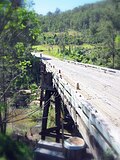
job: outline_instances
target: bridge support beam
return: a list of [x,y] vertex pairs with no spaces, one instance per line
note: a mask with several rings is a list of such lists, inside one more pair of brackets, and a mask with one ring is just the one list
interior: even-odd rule
[[[68,123],[64,124],[63,121],[61,123],[61,114],[63,114],[63,119],[65,118],[65,114],[64,107],[62,107],[62,101],[61,97],[58,92],[57,89],[53,88],[52,78],[52,73],[50,72],[46,72],[46,68],[41,62],[41,81],[40,85],[41,85],[40,104],[40,107],[43,108],[42,126],[40,134],[42,140],[45,140],[46,136],[53,137],[55,138],[57,143],[60,143],[60,140],[66,138],[67,138],[71,135],[63,135],[64,133],[62,132],[61,134],[61,129],[66,128],[68,127]],[[55,120],[55,126],[51,127],[52,128],[47,128],[48,117],[49,115],[49,110],[51,103],[55,103],[53,104],[55,111],[55,116],[54,114]]]
[[60,134],[60,128],[61,124],[60,120],[61,116],[61,99],[59,95],[57,91],[56,92],[54,92],[58,94],[54,94],[56,95],[55,98],[55,121],[57,129],[56,130],[56,142],[58,142],[59,144],[60,140],[59,136]]
[[56,136],[56,142],[59,143],[60,143],[61,135],[60,131],[61,127],[61,121],[60,123],[61,113],[61,99],[59,95],[58,96],[58,92],[55,91],[54,93],[55,97],[54,96],[55,100],[55,124],[56,126],[50,129],[51,128],[47,128],[48,115],[49,115],[50,102],[51,100],[50,101],[52,91],[48,90],[46,90],[45,93],[45,99],[43,112],[42,125],[42,129],[40,135],[41,133],[41,139],[44,140],[45,140],[45,137],[49,135],[49,132],[51,136],[52,131]]
[[42,121],[42,132],[41,139],[44,140],[45,140],[45,136],[44,132],[46,131],[47,127],[48,114],[50,105],[50,103],[51,91],[47,90],[45,92],[45,98],[44,107]]
[[[61,124],[60,120],[61,114],[61,99],[57,91],[58,90],[53,89],[52,80],[52,73],[48,72],[45,72],[45,66],[43,65],[41,63],[41,67],[43,66],[43,69],[41,69],[41,90],[40,101],[40,105],[43,109],[42,127],[41,131],[40,135],[41,133],[41,139],[44,140],[45,140],[45,137],[52,133],[56,134],[56,142],[60,143],[60,134]],[[54,100],[55,104],[53,104],[55,109],[55,127],[52,127],[55,129],[51,132],[52,131],[47,128],[47,126],[48,118],[50,105],[52,93],[54,93]],[[44,104],[43,102],[44,100]]]

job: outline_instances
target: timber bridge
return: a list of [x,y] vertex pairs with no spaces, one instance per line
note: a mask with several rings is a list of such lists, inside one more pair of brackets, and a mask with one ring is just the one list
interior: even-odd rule
[[[59,142],[62,137],[61,128],[72,126],[72,122],[74,123],[74,127],[76,127],[83,138],[86,144],[90,149],[95,158],[95,159],[102,160],[103,158],[103,154],[107,154],[112,155],[112,159],[120,160],[120,71],[112,69],[86,64],[70,61],[64,60],[64,61],[48,56],[43,55],[43,57],[41,53],[33,53],[35,56],[40,57],[41,83],[41,92],[40,105],[44,107],[43,115],[41,135],[41,139],[44,140],[46,136],[56,137],[56,142]],[[47,128],[47,120],[50,104],[50,98],[55,104],[55,119],[56,127],[51,128]],[[68,119],[66,125],[61,124],[61,110]],[[44,98],[44,103],[42,102]]]

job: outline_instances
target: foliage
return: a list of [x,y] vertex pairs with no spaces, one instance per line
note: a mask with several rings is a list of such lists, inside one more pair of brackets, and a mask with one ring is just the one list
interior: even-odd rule
[[50,128],[55,126],[55,110],[53,106],[50,106],[49,111],[48,122],[47,127]]
[[120,46],[120,35],[117,35],[115,38],[115,42],[116,48],[118,48],[119,50]]
[[[30,106],[31,113],[33,110],[36,110],[36,112],[33,112],[35,113],[30,116],[30,117],[33,122],[40,122],[40,121],[42,118],[42,111],[44,110],[40,109],[37,105],[33,104],[35,105]],[[37,106],[38,108],[36,109]]]
[[[38,39],[38,44],[43,45],[49,45],[54,48],[56,44],[59,48],[59,52],[54,55],[58,55],[69,58],[86,63],[90,63],[104,66],[114,68],[120,69],[120,52],[119,48],[120,44],[119,45],[120,25],[120,21],[117,20],[120,19],[120,2],[117,0],[116,1],[110,0],[106,0],[104,1],[98,2],[94,4],[90,4],[82,6],[77,7],[72,10],[71,10],[64,12],[59,12],[59,14],[58,15],[55,11],[54,13],[49,13],[45,16],[39,16],[41,23],[42,32],[43,32]],[[83,48],[83,44],[91,45],[91,44],[97,48]],[[53,54],[54,50],[50,50],[49,54]],[[77,46],[77,49],[74,47]],[[68,48],[67,46],[69,46],[69,50]],[[102,50],[99,49],[101,48]]]
[[19,142],[14,141],[8,136],[0,135],[0,157],[1,157],[0,159],[3,160],[1,159],[6,160],[16,160],[14,159],[19,160],[32,160],[33,158],[33,154],[31,150],[24,144]]
[[38,68],[35,72],[35,68],[34,65],[39,62],[30,54],[31,50],[31,45],[32,45],[36,42],[38,34],[40,33],[38,16],[33,12],[31,11],[27,11],[26,8],[21,7],[21,5],[16,3],[13,1],[5,0],[7,1],[2,1],[0,4],[0,17],[1,21],[0,26],[0,82],[1,80],[0,87],[0,104],[3,103],[6,107],[2,110],[0,110],[0,131],[5,134],[7,125],[6,121],[7,117],[8,108],[10,107],[8,101],[8,99],[13,97],[14,93],[20,89],[25,89],[29,88],[30,83],[33,83],[34,80],[36,84],[39,81],[33,73],[39,72]]
[[37,83],[34,83],[30,85],[30,90],[31,88],[32,93],[35,93],[38,88],[39,87],[35,84]]

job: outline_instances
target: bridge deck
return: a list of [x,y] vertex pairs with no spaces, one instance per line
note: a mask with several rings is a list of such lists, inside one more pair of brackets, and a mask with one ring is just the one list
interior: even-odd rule
[[105,72],[99,69],[100,68],[97,69],[83,65],[79,65],[74,63],[69,63],[66,61],[61,61],[57,59],[49,57],[51,59],[47,60],[52,66],[55,66],[56,71],[61,70],[61,74],[63,75],[67,82],[71,84],[74,88],[77,82],[78,83],[79,83],[80,88],[79,93],[99,111],[107,120],[111,122],[111,125],[114,125],[119,131],[120,127],[120,73]]
[[[89,128],[91,133],[94,135],[98,142],[103,148],[104,149],[106,148],[106,144],[103,143],[105,139],[107,144],[115,150],[120,157],[120,136],[119,138],[120,132],[120,71],[108,69],[90,65],[85,65],[83,64],[65,61],[62,61],[52,57],[47,56],[43,56],[43,61],[46,65],[48,70],[49,70],[53,73],[54,79],[54,85],[59,88],[58,89],[58,90],[61,95],[62,96],[67,97],[65,102],[69,104],[69,101],[71,101],[72,108],[67,107],[69,111],[72,116],[72,117],[77,123],[82,130],[85,128],[81,126],[81,119],[84,121],[85,125]],[[79,82],[79,89],[76,94],[76,84],[78,84]],[[96,118],[97,113],[99,113],[99,118]],[[87,131],[83,131],[83,137],[84,135],[85,137],[84,132],[86,132]],[[82,104],[82,99],[86,100],[85,101],[84,100]],[[62,72],[60,76],[59,72]],[[59,78],[61,77],[62,75],[62,79]],[[84,138],[87,139],[87,137]],[[101,121],[104,120],[103,122]]]

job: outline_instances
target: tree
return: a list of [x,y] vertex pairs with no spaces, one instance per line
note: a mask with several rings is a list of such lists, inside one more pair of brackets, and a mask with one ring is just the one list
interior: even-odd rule
[[115,8],[118,9],[119,7],[120,0],[108,0],[111,1],[113,4],[114,6],[115,4]]
[[[117,46],[115,40],[116,42],[116,36],[120,36],[120,11],[119,13],[120,7],[120,0],[107,0],[99,2],[98,2],[94,4],[91,4],[78,7],[72,10],[71,10],[64,12],[58,12],[51,14],[42,17],[42,26],[46,32],[63,32],[59,34],[63,35],[68,29],[71,33],[72,31],[71,38],[68,33],[67,36],[62,38],[61,38],[58,33],[55,38],[55,42],[61,46],[62,50],[66,50],[64,46],[68,44],[68,40],[70,45],[71,44],[75,44],[80,45],[83,43],[87,43],[96,45],[100,45],[103,49],[103,55],[99,49],[93,53],[99,54],[98,58],[98,64],[103,64],[99,62],[104,58],[106,59],[104,60],[103,60],[104,66],[109,67],[115,68],[118,63],[119,65],[119,57],[117,60],[117,56],[118,56],[120,51],[116,48]],[[77,34],[77,36],[73,34],[73,30],[75,30]]]
[[31,45],[35,43],[40,32],[39,28],[38,27],[38,20],[37,16],[34,12],[30,12],[28,11],[24,8],[19,7],[15,8],[13,8],[11,3],[10,2],[6,0],[6,2],[5,3],[1,3],[0,8],[0,16],[1,20],[0,27],[0,79],[1,83],[0,84],[0,129],[1,133],[5,134],[8,120],[8,107],[9,107],[8,103],[8,99],[12,97],[14,92],[17,88],[17,87],[21,88],[21,84],[17,85],[16,80],[20,79],[21,75],[25,80],[28,77],[26,73],[30,70],[27,68],[31,66],[31,61],[30,63],[31,57],[30,53]]
[[54,13],[55,15],[59,15],[61,12],[62,11],[58,8],[57,7]]
[[24,0],[10,0],[11,4],[12,2],[12,7],[17,8],[18,7],[22,7],[23,3],[24,5]]
[[115,64],[115,55],[116,49],[115,48],[115,44],[116,30],[114,28],[112,23],[110,22],[112,21],[108,21],[104,22],[105,21],[101,22],[101,26],[99,28],[99,34],[100,32],[102,39],[103,37],[103,41],[106,46],[108,49],[109,55],[109,59],[112,55],[112,63],[111,67],[114,68]]

